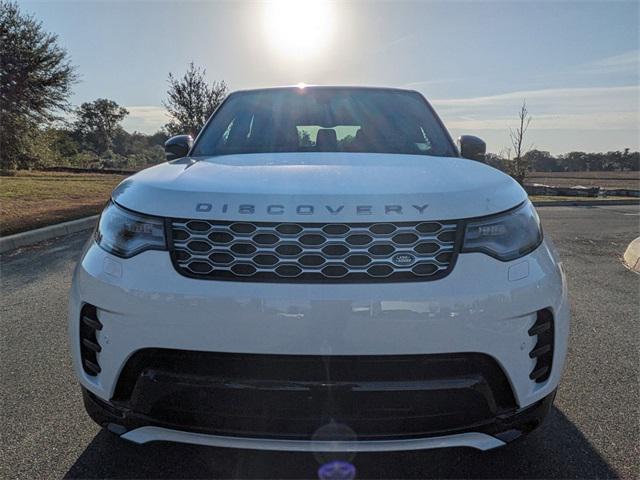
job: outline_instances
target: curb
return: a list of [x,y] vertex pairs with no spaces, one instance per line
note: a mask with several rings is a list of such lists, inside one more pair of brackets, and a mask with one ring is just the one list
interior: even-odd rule
[[4,253],[19,248],[28,246],[57,237],[86,230],[93,228],[97,221],[99,215],[92,216],[48,226],[4,237],[0,238],[0,253]]
[[556,206],[607,206],[605,205],[615,206],[636,205],[640,206],[640,199],[636,200],[595,200],[573,201],[569,200],[557,201],[534,201],[533,203],[535,207]]
[[624,254],[624,261],[627,267],[636,273],[640,273],[640,236],[631,242],[627,248]]

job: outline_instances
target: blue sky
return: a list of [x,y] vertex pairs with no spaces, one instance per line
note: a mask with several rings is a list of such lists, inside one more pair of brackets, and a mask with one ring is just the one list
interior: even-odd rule
[[166,94],[168,72],[182,73],[190,61],[206,68],[210,79],[224,79],[232,90],[304,82],[311,84],[360,84],[404,87],[419,90],[432,102],[452,134],[477,134],[487,140],[489,151],[498,152],[509,145],[509,126],[515,126],[517,109],[525,98],[533,118],[528,140],[537,148],[557,153],[574,150],[603,151],[626,148],[640,149],[640,55],[639,50],[640,2],[596,1],[505,1],[331,2],[316,0],[291,2],[285,6],[272,2],[75,2],[22,0],[19,5],[42,21],[46,29],[56,33],[82,75],[72,100],[75,104],[101,97],[112,99],[131,110],[124,127],[150,133],[166,122],[161,103]]

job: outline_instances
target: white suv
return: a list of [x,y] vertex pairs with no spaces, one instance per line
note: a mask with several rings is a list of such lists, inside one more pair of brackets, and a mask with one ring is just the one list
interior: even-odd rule
[[165,144],[170,161],[135,174],[117,186],[75,271],[70,301],[69,329],[75,369],[82,387],[86,409],[94,420],[125,439],[140,443],[161,440],[256,449],[370,451],[466,446],[484,450],[500,446],[538,427],[551,407],[566,357],[569,315],[566,286],[561,264],[542,233],[538,217],[524,190],[508,176],[482,163],[484,143],[475,137],[461,136],[461,155],[427,100],[414,91],[348,87],[293,87],[236,92],[228,96],[194,142],[187,136],[174,137]]

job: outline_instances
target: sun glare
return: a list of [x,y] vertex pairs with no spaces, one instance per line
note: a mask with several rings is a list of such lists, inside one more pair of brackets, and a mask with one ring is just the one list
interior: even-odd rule
[[332,15],[330,2],[323,0],[278,0],[270,2],[265,5],[264,25],[270,47],[277,53],[282,56],[301,61],[317,57],[328,45],[332,31]]

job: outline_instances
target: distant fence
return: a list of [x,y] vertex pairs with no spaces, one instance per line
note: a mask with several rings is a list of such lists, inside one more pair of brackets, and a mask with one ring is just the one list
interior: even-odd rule
[[626,197],[640,197],[640,190],[628,189],[613,189],[597,187],[560,187],[536,184],[525,185],[525,191],[530,195],[585,197],[623,196]]
[[640,190],[620,189],[601,189],[600,196],[623,196],[636,197],[640,197]]
[[[618,176],[607,176],[599,175],[604,172],[598,171],[593,171],[589,172],[584,172],[585,174],[590,173],[597,173],[597,176],[584,176],[576,175],[578,176],[564,175],[570,172],[554,172],[547,175],[540,175],[538,171],[534,174],[528,174],[526,179],[535,180],[545,180],[560,179],[564,180],[568,179],[575,180],[590,180],[613,181],[637,181],[640,176],[637,178]],[[637,172],[621,171],[618,173],[635,173]]]
[[57,166],[52,167],[46,167],[42,169],[45,171],[57,172],[74,173],[87,173],[108,174],[131,175],[138,172],[140,170],[122,169],[98,168],[83,168],[75,167]]

